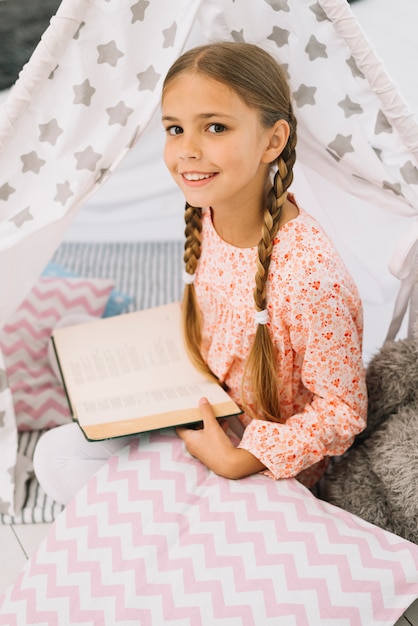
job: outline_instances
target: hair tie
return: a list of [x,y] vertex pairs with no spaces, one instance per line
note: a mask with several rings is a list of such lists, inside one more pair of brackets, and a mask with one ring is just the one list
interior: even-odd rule
[[183,282],[188,285],[193,284],[195,280],[196,276],[196,274],[195,273],[191,274],[189,273],[185,270],[183,270]]
[[264,325],[268,323],[268,313],[267,309],[263,309],[265,310],[257,311],[255,313],[255,322],[258,324]]

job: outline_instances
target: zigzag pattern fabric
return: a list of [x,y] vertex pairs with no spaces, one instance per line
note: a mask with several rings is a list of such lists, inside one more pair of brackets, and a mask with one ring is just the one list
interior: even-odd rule
[[[84,280],[101,279],[113,281],[118,289],[134,297],[129,310],[148,308],[180,299],[183,286],[181,278],[183,243],[178,241],[165,242],[95,243],[65,242],[61,244],[53,257],[53,261],[66,269],[84,277]],[[0,512],[0,524],[51,523],[62,510],[62,506],[55,502],[45,494],[34,475],[26,484],[26,497],[21,510],[10,506]],[[31,463],[36,443],[42,431],[28,431],[19,433],[18,454]],[[62,403],[62,417],[69,416],[67,404],[62,389],[49,370],[48,377],[55,386],[50,388],[50,396],[56,393],[57,397],[54,403]],[[13,484],[4,496],[5,501],[13,501]],[[14,464],[4,454],[0,458],[6,468]],[[56,419],[57,415],[53,413],[49,418]],[[45,415],[41,415],[45,423]],[[8,485],[4,484],[4,491]],[[14,412],[12,418],[14,423]]]
[[273,481],[261,474],[239,481],[228,481],[213,474],[184,452],[181,441],[170,431],[145,435],[115,456],[95,475],[58,518],[51,532],[15,583],[0,599],[0,625],[57,624],[95,624],[103,626],[126,626],[130,624],[197,626],[210,624],[214,626],[322,626],[393,625],[418,593],[418,547],[317,499],[294,479]]
[[112,280],[105,280],[80,278],[40,278],[14,315],[12,320],[0,331],[0,348],[3,352],[8,380],[13,397],[17,425],[20,430],[44,429],[68,422],[71,418],[64,389],[52,370],[48,358],[48,345],[52,330],[58,321],[66,315],[78,314],[101,317],[114,284]]

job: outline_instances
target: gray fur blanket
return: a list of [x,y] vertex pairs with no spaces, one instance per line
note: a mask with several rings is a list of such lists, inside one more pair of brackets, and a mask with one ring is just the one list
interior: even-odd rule
[[370,362],[367,369],[367,385],[369,398],[368,425],[324,482],[324,499],[406,539],[418,544],[418,357],[417,344],[409,339],[386,343]]

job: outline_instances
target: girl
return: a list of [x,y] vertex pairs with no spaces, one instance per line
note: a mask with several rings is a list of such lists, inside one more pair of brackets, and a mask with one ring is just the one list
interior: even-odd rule
[[[330,456],[343,454],[366,424],[366,392],[362,353],[362,309],[356,286],[329,239],[311,216],[298,206],[289,191],[295,162],[296,122],[292,109],[289,88],[275,59],[255,45],[223,42],[195,48],[182,55],[170,68],[163,86],[162,119],[166,132],[165,163],[186,198],[185,285],[183,308],[185,338],[190,355],[197,366],[211,371],[245,411],[234,424],[218,423],[206,399],[200,401],[203,429],[177,428],[187,450],[211,470],[225,478],[236,479],[262,471],[275,479],[296,476],[310,487],[320,477]],[[52,430],[41,439],[35,454],[35,470],[42,486],[54,499],[66,503],[96,469],[129,438],[88,444],[77,425],[72,424]]]

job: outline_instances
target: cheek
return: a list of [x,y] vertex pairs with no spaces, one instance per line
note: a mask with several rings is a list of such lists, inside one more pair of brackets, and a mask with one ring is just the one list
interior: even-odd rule
[[238,147],[224,156],[224,163],[228,170],[235,175],[238,175],[246,177],[253,176],[257,170],[258,160],[253,157],[254,153],[254,146],[243,144]]
[[170,152],[171,152],[167,142],[164,144],[163,157],[165,164],[169,170],[171,169],[170,164],[172,160],[172,158]]

